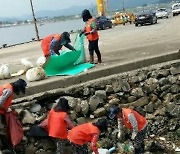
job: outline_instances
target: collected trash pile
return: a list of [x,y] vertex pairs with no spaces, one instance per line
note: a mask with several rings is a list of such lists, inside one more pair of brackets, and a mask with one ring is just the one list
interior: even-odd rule
[[[49,137],[41,137],[40,132],[38,137],[29,137],[28,134],[32,126],[39,124],[45,119],[49,110],[56,104],[56,100],[61,96],[63,96],[69,100],[69,104],[71,108],[71,113],[70,111],[71,118],[75,125],[84,123],[88,121],[93,121],[101,117],[108,117],[108,111],[111,106],[120,104],[125,107],[133,108],[145,116],[148,121],[148,131],[145,141],[145,151],[159,154],[164,153],[175,153],[175,151],[179,151],[180,145],[180,77],[180,67],[179,63],[172,64],[157,68],[146,68],[128,73],[117,75],[88,83],[73,88],[51,93],[46,93],[41,97],[23,102],[19,102],[12,107],[18,112],[20,121],[23,126],[24,136],[22,140],[15,148],[16,153],[21,154],[31,152],[29,153],[54,152],[55,146]],[[122,137],[118,139],[116,128],[117,130],[117,121],[113,120],[110,120],[110,127],[106,133],[101,135],[97,146],[102,149],[111,149],[112,153],[122,154],[125,153],[133,154],[133,147],[130,138],[129,133],[126,128],[122,133]],[[70,145],[67,145],[67,152],[72,153],[70,150]]]

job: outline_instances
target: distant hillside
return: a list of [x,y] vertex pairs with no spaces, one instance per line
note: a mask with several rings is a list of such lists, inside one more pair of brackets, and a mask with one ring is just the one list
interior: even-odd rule
[[172,0],[159,0],[159,3],[167,3],[172,2]]

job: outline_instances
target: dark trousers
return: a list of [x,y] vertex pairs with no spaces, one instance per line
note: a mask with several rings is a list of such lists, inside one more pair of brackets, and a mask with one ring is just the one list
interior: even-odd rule
[[66,151],[66,145],[68,142],[68,140],[60,139],[55,138],[54,140],[56,144],[57,149],[56,150],[56,154],[65,154],[66,153],[65,149]]
[[101,62],[101,55],[98,44],[98,38],[97,40],[91,41],[89,41],[89,48],[88,46],[89,50],[90,57],[91,57],[95,58],[93,57],[94,55],[94,50],[96,54],[98,59],[98,62]]
[[73,154],[88,154],[88,147],[85,143],[85,145],[78,145],[71,142],[73,150]]
[[145,145],[144,144],[144,140],[146,132],[147,127],[145,127],[142,131],[138,132],[136,137],[135,138],[133,142],[134,150],[135,150],[134,153],[137,154],[144,154]]

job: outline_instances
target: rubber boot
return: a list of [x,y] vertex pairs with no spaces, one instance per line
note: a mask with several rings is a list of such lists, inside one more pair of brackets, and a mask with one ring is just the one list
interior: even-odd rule
[[94,64],[94,56],[92,55],[90,55],[90,61],[88,61],[92,64]]
[[101,56],[101,54],[98,54],[97,57],[98,60],[97,63],[102,63]]

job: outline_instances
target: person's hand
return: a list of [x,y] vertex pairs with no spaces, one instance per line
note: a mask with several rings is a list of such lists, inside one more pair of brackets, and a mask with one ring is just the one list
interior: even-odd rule
[[84,31],[82,31],[81,33],[80,31],[79,37],[81,37],[84,33]]
[[13,110],[9,107],[6,112],[8,112],[8,113],[12,111]]
[[85,36],[89,35],[90,33],[89,31],[88,33],[84,33]]
[[133,132],[131,138],[133,140],[134,140],[137,134]]

